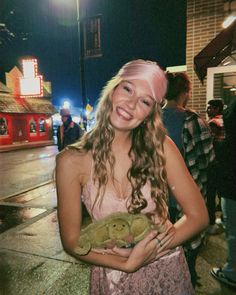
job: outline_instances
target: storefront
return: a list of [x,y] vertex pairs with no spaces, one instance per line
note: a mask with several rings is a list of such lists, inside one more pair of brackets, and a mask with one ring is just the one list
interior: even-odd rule
[[[28,81],[31,88],[31,93],[22,95],[22,89],[20,79],[26,79],[25,77],[18,68],[14,67],[9,73],[6,73],[6,85],[0,82],[0,146],[11,145],[18,143],[29,143],[36,142],[43,145],[46,143],[53,143],[53,128],[52,115],[58,111],[53,106],[51,102],[51,91],[50,82],[43,82],[42,78],[40,78],[40,92],[32,92],[32,79]],[[36,60],[34,58],[33,62],[35,67]]]

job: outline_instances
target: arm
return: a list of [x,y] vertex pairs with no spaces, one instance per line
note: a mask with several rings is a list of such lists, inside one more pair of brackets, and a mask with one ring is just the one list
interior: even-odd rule
[[183,159],[174,143],[167,137],[164,145],[164,149],[166,157],[166,167],[168,183],[171,189],[173,194],[178,202],[182,208],[183,214],[182,218],[177,221],[174,225],[176,232],[174,237],[170,244],[170,247],[174,247],[181,244],[185,241],[189,239],[198,233],[206,227],[208,223],[208,215],[204,200],[196,184],[188,171]]
[[140,242],[138,247],[140,260],[136,263],[134,258],[130,260],[126,257],[122,257],[114,252],[114,254],[108,253],[104,255],[101,253],[97,253],[91,250],[87,255],[81,256],[74,253],[75,248],[79,237],[82,219],[81,204],[81,194],[82,186],[86,181],[86,175],[90,174],[88,167],[91,166],[87,164],[92,160],[86,155],[82,156],[76,151],[70,150],[66,150],[57,156],[56,165],[56,183],[58,202],[58,216],[60,232],[62,244],[66,252],[80,260],[96,265],[104,266],[123,271],[130,272],[135,270],[142,266],[147,259],[153,253],[153,249],[157,247],[157,243],[153,239],[157,233],[152,231],[144,240]]

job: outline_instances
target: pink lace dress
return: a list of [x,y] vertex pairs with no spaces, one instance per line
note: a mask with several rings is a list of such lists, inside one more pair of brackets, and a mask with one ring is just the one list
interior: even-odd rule
[[[192,287],[188,268],[182,248],[183,247],[177,247],[176,249],[161,258],[155,262],[141,268],[137,271],[133,273],[128,273],[103,267],[93,266],[91,267],[90,290],[90,295],[174,295],[191,295],[195,293]],[[114,212],[127,212],[126,204],[127,200],[117,198],[114,191],[107,191],[104,197],[100,209],[94,208],[92,217],[94,220],[98,220]],[[91,214],[91,209],[97,191],[91,180],[83,187],[83,195],[82,199],[89,213]],[[149,186],[147,184],[142,191],[143,195],[147,196],[148,206],[141,212],[144,213],[151,211],[156,207],[150,196]]]

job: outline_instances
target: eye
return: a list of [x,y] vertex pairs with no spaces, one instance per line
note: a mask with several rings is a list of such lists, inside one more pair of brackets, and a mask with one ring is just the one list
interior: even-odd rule
[[141,97],[143,98],[140,98],[141,103],[145,105],[145,106],[152,107],[153,103],[151,99],[149,98]]
[[131,93],[132,93],[132,90],[130,86],[126,85],[124,85],[123,88],[126,92]]

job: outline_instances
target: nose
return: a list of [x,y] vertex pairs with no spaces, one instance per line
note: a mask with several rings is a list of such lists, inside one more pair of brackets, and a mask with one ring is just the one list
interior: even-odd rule
[[132,95],[132,97],[131,95],[127,101],[127,104],[130,109],[135,109],[136,107],[136,105],[138,101],[138,97],[136,95]]

